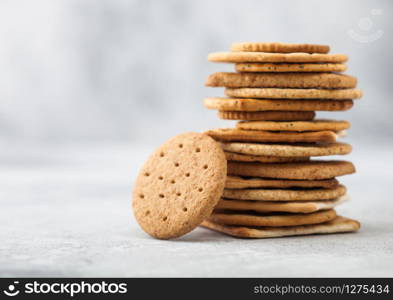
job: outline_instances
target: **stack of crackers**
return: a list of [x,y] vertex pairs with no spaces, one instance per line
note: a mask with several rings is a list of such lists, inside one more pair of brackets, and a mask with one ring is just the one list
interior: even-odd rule
[[219,111],[220,118],[228,120],[239,120],[235,128],[217,129],[202,133],[184,133],[172,138],[159,147],[149,158],[140,171],[134,187],[132,206],[136,219],[143,230],[155,238],[164,239],[177,238],[193,230],[199,225],[234,236],[248,238],[260,238],[357,231],[360,226],[359,222],[337,215],[335,207],[346,200],[347,189],[335,177],[355,173],[355,168],[351,162],[341,160],[315,159],[332,155],[344,155],[351,152],[351,145],[336,141],[350,125],[347,121],[315,119],[315,111],[344,111],[353,107],[353,99],[361,98],[362,92],[356,89],[357,78],[339,73],[346,70],[347,55],[337,54],[327,54],[330,47],[322,45],[267,43],[241,43],[232,45],[232,52],[209,54],[209,61],[235,63],[236,73],[213,73],[207,80],[207,86],[224,87],[227,97],[205,99],[205,106]]
[[317,111],[347,111],[353,106],[353,100],[362,97],[362,92],[356,88],[357,78],[340,73],[346,70],[347,56],[342,54],[328,54],[330,46],[305,44],[259,43],[238,43],[232,45],[231,52],[211,53],[208,58],[213,62],[235,63],[235,73],[219,72],[209,76],[205,85],[212,87],[224,87],[226,97],[213,97],[205,99],[204,103],[207,108],[217,110],[220,118],[228,120],[238,120],[235,128],[209,130],[206,134],[220,142],[228,161],[227,178],[223,194],[210,217],[201,224],[205,227],[238,237],[261,238],[321,233],[347,232],[359,230],[359,222],[337,215],[335,207],[347,199],[346,187],[338,181],[337,177],[354,173],[355,169],[352,163],[344,160],[331,160],[324,157],[332,155],[344,155],[351,152],[351,145],[336,141],[351,126],[348,121],[321,119],[315,118]]

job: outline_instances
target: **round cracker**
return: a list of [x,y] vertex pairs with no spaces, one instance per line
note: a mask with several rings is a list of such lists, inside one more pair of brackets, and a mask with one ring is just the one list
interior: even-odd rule
[[311,121],[296,121],[284,122],[262,121],[240,122],[239,121],[236,125],[237,128],[244,130],[251,130],[282,131],[297,131],[295,132],[321,131],[328,130],[336,132],[344,130],[350,128],[350,122],[346,121],[330,120],[318,119]]
[[298,52],[305,53],[320,53],[325,54],[329,52],[330,48],[328,45],[310,44],[296,44],[292,43],[270,42],[243,42],[239,43],[233,43],[231,47],[231,51],[252,52],[257,52],[290,53]]
[[335,199],[342,196],[346,194],[346,188],[342,185],[338,185],[337,187],[328,189],[324,188],[319,188],[304,190],[276,189],[224,189],[222,198],[241,200],[275,201],[301,201],[324,200],[328,200]]
[[320,144],[295,144],[291,145],[279,144],[246,143],[222,143],[222,147],[225,151],[244,154],[253,155],[257,155],[287,157],[302,157],[319,156],[338,155],[342,155],[349,154],[352,150],[351,145],[345,143],[337,142],[336,143]]
[[256,163],[232,162],[228,162],[228,175],[257,177],[270,178],[305,180],[317,180],[328,179],[344,175],[355,173],[355,167],[351,162],[345,161],[310,161],[308,162],[284,163],[280,164],[270,163],[272,164]]
[[315,224],[327,222],[332,220],[336,217],[336,213],[334,209],[329,210],[316,212],[308,214],[296,214],[274,213],[265,213],[267,214],[259,213],[250,214],[244,213],[213,213],[207,220],[219,224],[233,225],[254,226],[276,227],[287,226],[297,226],[311,224]]
[[191,231],[210,215],[214,207],[219,200],[225,184],[227,167],[225,156],[218,143],[208,136],[200,133],[185,133],[168,140],[153,153],[143,166],[137,178],[133,194],[133,208],[136,219],[145,232],[154,237],[162,239],[176,238]]
[[353,105],[353,100],[280,100],[258,99],[234,98],[208,97],[204,101],[204,106],[210,109],[216,109],[222,111],[240,111],[244,112],[246,111],[250,112],[261,111],[342,111],[349,110]]
[[356,77],[344,74],[322,73],[244,73],[222,72],[217,72],[208,76],[206,82],[206,86],[215,87],[246,88],[298,88],[302,89],[307,88],[321,88],[325,89],[340,88],[354,88],[357,83]]
[[362,98],[362,91],[358,89],[300,89],[292,88],[294,89],[278,88],[225,88],[225,94],[229,97],[249,98],[282,99],[329,99],[333,100],[350,99],[348,100]]
[[319,54],[297,53],[291,53],[287,54],[281,53],[248,52],[217,52],[208,54],[208,60],[214,62],[236,63],[257,62],[278,62],[297,63],[301,62],[306,63],[306,62],[317,63],[342,63],[347,61],[348,59],[347,55],[341,54]]
[[344,72],[347,68],[346,64],[323,63],[324,64],[316,63],[291,63],[287,64],[283,63],[238,63],[234,65],[237,72]]

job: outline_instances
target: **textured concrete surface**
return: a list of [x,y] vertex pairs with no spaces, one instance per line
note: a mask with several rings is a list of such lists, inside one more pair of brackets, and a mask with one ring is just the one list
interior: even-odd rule
[[247,240],[235,239],[200,228],[180,239],[173,241],[154,240],[142,232],[133,219],[130,207],[130,190],[137,170],[153,147],[127,145],[95,145],[72,147],[64,145],[48,145],[36,147],[29,145],[4,145],[0,146],[0,276],[7,276],[247,276],[265,277],[280,276],[393,276],[393,229],[391,188],[392,184],[392,168],[391,147],[357,145],[353,154],[348,158],[357,163],[358,175],[343,177],[343,181],[348,187],[352,200],[338,208],[339,213],[361,220],[363,226],[359,233],[260,240]]

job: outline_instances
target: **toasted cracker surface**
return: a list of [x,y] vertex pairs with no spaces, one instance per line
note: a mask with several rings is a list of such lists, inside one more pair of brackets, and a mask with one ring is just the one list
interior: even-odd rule
[[222,147],[225,151],[229,152],[252,155],[274,156],[285,157],[303,157],[318,156],[341,155],[349,154],[352,150],[352,146],[348,144],[339,142],[334,143],[296,144],[278,144],[256,143],[227,142],[229,143],[221,143]]
[[235,63],[235,70],[238,72],[342,72],[347,70],[347,66],[345,64],[335,63]]
[[337,138],[337,134],[332,131],[325,131],[303,132],[274,132],[258,130],[246,130],[234,128],[228,128],[224,129],[212,129],[205,132],[205,133],[213,138],[218,141],[231,142],[241,141],[248,142],[275,142],[296,143],[303,142],[307,143],[314,142],[335,142]]
[[311,88],[337,89],[352,88],[356,87],[357,79],[352,76],[343,74],[323,73],[242,73],[220,72],[209,75],[206,81],[206,86],[215,87],[244,88],[302,88],[300,89]]
[[249,178],[237,176],[228,176],[226,181],[225,188],[232,189],[260,188],[331,188],[329,189],[335,188],[340,184],[336,179],[316,180],[297,180],[277,179],[255,178]]
[[273,213],[258,213],[236,212],[214,212],[207,220],[215,223],[222,224],[231,225],[254,226],[279,227],[284,226],[297,226],[302,225],[324,223],[332,220],[336,217],[336,213],[334,209],[329,209],[331,210],[322,211],[306,214]]
[[250,155],[235,153],[229,152],[225,152],[226,159],[229,161],[236,161],[253,162],[274,163],[295,162],[304,161],[308,161],[310,157],[286,157],[268,156],[264,156]]
[[341,54],[323,54],[293,53],[276,53],[254,52],[216,52],[208,54],[208,60],[214,62],[237,63],[243,63],[254,62],[258,63],[262,62],[285,63],[304,63],[308,62],[315,63],[342,63],[347,61],[348,59],[347,55]]
[[347,201],[348,197],[344,196],[336,199],[330,200],[308,201],[295,201],[285,202],[263,201],[250,201],[227,199],[221,199],[215,208],[215,211],[226,211],[230,210],[237,211],[253,211],[265,213],[268,212],[279,212],[302,213],[309,213],[318,211],[331,209],[344,202]]
[[315,115],[315,111],[265,111],[253,112],[231,111],[219,111],[218,114],[219,118],[227,120],[252,120],[263,121],[261,120],[270,121],[305,121],[314,119]]
[[301,190],[285,189],[272,189],[262,188],[258,189],[254,188],[248,189],[224,189],[223,197],[228,199],[245,200],[272,201],[302,201],[325,200],[331,200],[345,195],[347,189],[342,185],[338,185],[337,187],[331,188],[318,188]]
[[242,42],[238,43],[233,43],[231,47],[231,51],[254,52],[262,52],[285,53],[292,53],[296,52],[307,53],[328,53],[330,49],[329,45],[311,44],[304,43],[302,44],[289,43],[273,42]]
[[198,133],[186,133],[177,136],[166,142],[155,151],[146,162],[140,171],[135,184],[132,205],[136,219],[144,231],[156,238],[165,239],[178,237],[191,231],[210,215],[221,196],[225,184],[227,167],[225,156],[219,145],[213,139],[206,135]]
[[225,91],[226,96],[230,97],[251,98],[274,99],[321,99],[342,100],[349,99],[347,100],[357,99],[362,97],[362,91],[358,89],[298,89],[294,88],[290,89],[286,88],[226,88]]
[[328,179],[349,174],[355,173],[355,167],[351,162],[345,161],[335,161],[333,160],[329,161],[313,160],[308,162],[286,163],[277,164],[275,163],[256,163],[234,162],[228,162],[228,175],[270,178],[294,179],[297,180],[317,180]]
[[337,216],[336,218],[328,222],[320,224],[298,226],[284,227],[256,227],[236,226],[224,225],[205,220],[201,225],[205,227],[231,236],[242,238],[271,238],[289,236],[293,236],[317,234],[327,234],[351,232],[359,231],[360,225],[358,221],[340,216]]
[[231,98],[214,97],[210,97],[205,99],[204,102],[205,107],[212,109],[216,109],[220,111],[233,111],[246,112],[269,111],[342,111],[349,110],[353,105],[353,100],[288,100],[279,99],[274,100],[266,99]]
[[337,132],[350,128],[350,124],[348,121],[330,120],[316,119],[312,121],[279,121],[281,122],[273,121],[262,121],[240,122],[237,123],[236,127],[243,130],[252,130],[283,131],[293,131],[297,132],[312,131],[322,131],[327,130]]

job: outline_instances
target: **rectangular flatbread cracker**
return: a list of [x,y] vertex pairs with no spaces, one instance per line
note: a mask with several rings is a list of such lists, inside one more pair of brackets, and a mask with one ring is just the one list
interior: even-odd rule
[[299,226],[277,227],[255,227],[237,226],[223,225],[208,221],[203,221],[202,226],[210,229],[219,232],[232,236],[242,238],[271,238],[289,236],[309,235],[316,234],[328,234],[350,232],[358,231],[360,227],[360,223],[355,220],[340,216],[337,216],[334,220],[321,224],[303,225]]

